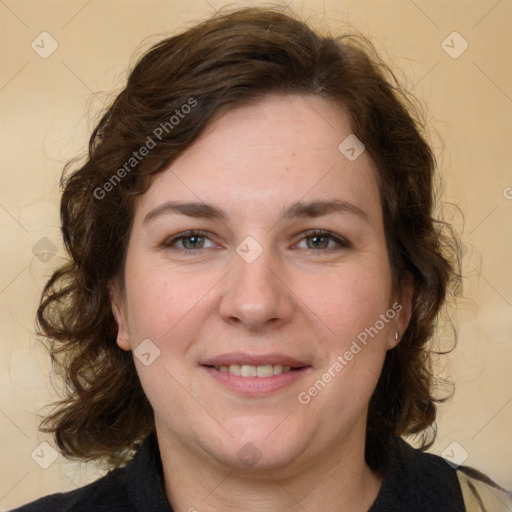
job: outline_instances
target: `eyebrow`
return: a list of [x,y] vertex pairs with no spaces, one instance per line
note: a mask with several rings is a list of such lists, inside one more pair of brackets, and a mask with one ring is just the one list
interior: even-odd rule
[[[322,216],[333,213],[350,213],[358,216],[368,221],[368,215],[361,209],[355,205],[345,200],[336,199],[323,201],[315,200],[307,202],[298,201],[293,203],[284,210],[283,217],[287,219],[302,218],[308,217],[313,218]],[[192,202],[168,201],[151,210],[144,218],[144,223],[167,214],[179,214],[197,218],[216,219],[227,222],[227,214],[219,207],[210,203],[191,201]]]
[[361,217],[366,220],[368,220],[368,214],[355,205],[345,200],[335,199],[336,200],[301,202],[295,202],[284,211],[284,218],[291,219],[299,217],[317,217],[333,213],[350,213]]

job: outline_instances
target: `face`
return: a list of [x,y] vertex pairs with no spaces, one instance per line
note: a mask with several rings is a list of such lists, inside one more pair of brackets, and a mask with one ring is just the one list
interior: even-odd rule
[[227,112],[211,123],[202,137],[154,180],[148,191],[138,198],[127,253],[124,287],[113,296],[113,309],[119,326],[118,345],[133,352],[140,381],[154,409],[158,436],[209,463],[240,468],[290,468],[351,450],[363,451],[367,408],[388,350],[396,346],[395,331],[405,331],[408,307],[393,291],[374,165],[366,151],[352,162],[337,147],[352,132],[347,114],[326,100],[312,96],[276,96]]

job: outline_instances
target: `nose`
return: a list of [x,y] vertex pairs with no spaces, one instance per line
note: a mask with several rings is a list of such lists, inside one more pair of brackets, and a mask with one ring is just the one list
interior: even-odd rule
[[235,261],[233,270],[227,274],[227,278],[224,282],[224,288],[220,306],[220,315],[226,322],[244,325],[246,329],[253,331],[260,331],[268,329],[274,329],[287,323],[291,320],[295,309],[292,291],[287,283],[283,272],[283,268],[270,253],[270,251],[264,251],[256,260],[249,263],[237,254],[234,255]]

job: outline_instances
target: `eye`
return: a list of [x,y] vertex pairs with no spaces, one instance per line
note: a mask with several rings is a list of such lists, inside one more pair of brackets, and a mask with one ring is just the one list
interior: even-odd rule
[[193,230],[181,233],[167,239],[163,242],[162,246],[167,249],[178,250],[191,253],[203,249],[211,248],[217,246],[207,236],[205,232],[199,231],[191,231]]
[[[338,248],[347,248],[351,247],[351,243],[344,238],[324,230],[309,230],[303,234],[305,235],[297,245],[297,247],[302,249],[325,250],[330,250]],[[306,247],[299,245],[304,242],[306,243]]]

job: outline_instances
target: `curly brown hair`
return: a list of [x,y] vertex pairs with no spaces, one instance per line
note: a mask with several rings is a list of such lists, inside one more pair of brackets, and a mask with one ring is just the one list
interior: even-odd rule
[[[101,118],[90,139],[87,161],[72,173],[67,165],[62,178],[61,220],[64,242],[71,261],[55,271],[45,287],[37,315],[39,331],[49,342],[52,360],[66,382],[66,397],[43,423],[43,429],[54,433],[59,448],[66,456],[88,460],[125,455],[154,428],[153,412],[138,379],[131,353],[120,350],[116,343],[117,327],[111,309],[109,286],[115,279],[123,280],[125,256],[133,218],[135,198],[148,189],[153,176],[162,171],[197,139],[206,126],[220,113],[272,94],[317,95],[348,110],[354,134],[362,141],[376,165],[387,242],[395,289],[401,291],[412,277],[414,285],[411,320],[398,345],[387,353],[383,370],[369,405],[365,458],[372,469],[381,471],[392,437],[424,432],[423,445],[434,438],[435,402],[429,343],[434,333],[435,320],[450,290],[455,290],[460,282],[457,243],[446,224],[433,218],[435,157],[426,139],[422,116],[394,75],[367,40],[360,35],[321,35],[301,20],[278,9],[248,8],[219,14],[155,45],[134,66],[126,85]],[[148,152],[138,151],[150,141],[155,145]],[[172,122],[172,115],[179,116],[179,123]]]

